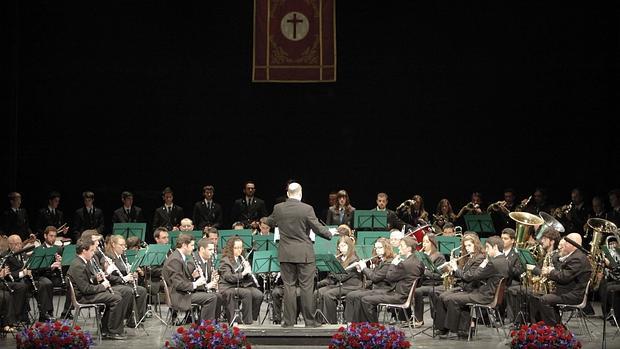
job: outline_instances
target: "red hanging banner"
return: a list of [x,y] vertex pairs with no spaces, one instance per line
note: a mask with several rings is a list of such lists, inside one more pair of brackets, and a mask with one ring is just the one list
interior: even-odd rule
[[335,4],[335,0],[254,0],[254,19],[253,74],[252,82],[336,82]]

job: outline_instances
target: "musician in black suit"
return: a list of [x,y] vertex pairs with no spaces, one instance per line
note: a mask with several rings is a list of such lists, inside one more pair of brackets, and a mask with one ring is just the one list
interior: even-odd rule
[[192,263],[187,263],[187,259],[192,253],[195,244],[194,237],[189,234],[181,233],[176,242],[176,249],[167,259],[164,263],[163,272],[163,278],[169,286],[170,298],[172,305],[176,310],[185,311],[191,311],[191,304],[197,304],[201,306],[201,311],[200,320],[215,320],[216,316],[216,311],[217,297],[214,293],[198,292],[196,290],[207,283],[205,277],[200,275],[198,270],[194,270]]
[[487,257],[473,273],[464,274],[460,269],[454,269],[455,275],[459,276],[468,281],[473,280],[477,280],[481,282],[479,287],[470,292],[465,292],[455,293],[444,299],[443,306],[447,309],[447,313],[444,323],[436,323],[437,330],[440,334],[440,338],[444,338],[448,330],[458,334],[458,338],[467,338],[468,334],[467,330],[473,329],[474,324],[469,324],[470,312],[470,308],[465,304],[472,303],[488,304],[493,300],[501,279],[508,276],[508,266],[506,258],[501,251],[503,250],[503,242],[501,238],[497,236],[491,236],[486,241],[485,246]]
[[592,271],[591,265],[581,246],[582,240],[580,235],[576,233],[571,233],[561,240],[560,245],[559,269],[553,266],[541,268],[541,275],[556,283],[555,291],[541,296],[535,294],[530,301],[530,313],[533,320],[541,320],[552,327],[560,321],[558,310],[554,307],[558,304],[580,304],[583,300],[585,291],[587,284],[590,279]]
[[213,200],[214,192],[214,187],[211,185],[207,185],[203,187],[203,193],[204,199],[195,203],[193,210],[193,218],[198,230],[203,230],[207,227],[212,227],[220,230],[223,225],[223,211],[221,205]]
[[[405,223],[397,216],[396,212],[387,208],[388,200],[388,194],[384,193],[377,194],[376,202],[377,206],[372,210],[377,211],[385,211],[387,216],[388,230],[395,229],[401,230]],[[379,230],[383,230],[383,228],[376,228]]]
[[11,272],[9,267],[6,263],[7,254],[10,251],[4,251],[0,257],[0,261],[4,261],[0,266],[1,267],[0,276],[2,280],[0,283],[0,291],[5,294],[5,304],[2,312],[0,315],[4,317],[4,321],[3,323],[5,332],[15,332],[15,328],[18,324],[18,321],[29,322],[28,316],[24,313],[24,309],[27,291],[29,286],[22,282],[11,279]]
[[[454,280],[454,284],[445,284],[449,288],[439,287],[435,287],[435,292],[430,298],[433,311],[431,314],[436,324],[445,324],[447,313],[446,303],[448,298],[455,294],[463,292],[470,292],[479,287],[479,281],[470,278],[480,266],[485,258],[485,254],[477,234],[466,232],[461,241],[460,252],[460,257],[451,259],[447,269],[445,278],[450,278]],[[436,329],[438,335],[446,334],[447,330]],[[455,272],[458,268],[459,272]]]
[[370,261],[371,263],[371,268],[366,268],[366,261],[359,261],[356,266],[357,270],[361,272],[371,284],[371,289],[365,288],[349,292],[346,296],[345,302],[346,306],[344,312],[344,317],[346,322],[363,322],[368,321],[364,316],[361,305],[361,298],[367,295],[385,293],[391,289],[391,285],[386,279],[387,273],[392,260],[395,256],[391,245],[388,239],[384,238],[378,238],[374,245],[373,256]]
[[377,305],[381,303],[388,303],[395,304],[404,303],[409,295],[412,286],[424,273],[424,267],[421,261],[416,257],[414,253],[417,242],[414,237],[408,236],[401,239],[399,250],[400,254],[392,260],[391,264],[387,272],[386,279],[392,285],[391,289],[384,293],[378,294],[372,294],[362,297],[362,308],[365,318],[372,322],[378,322]]
[[22,198],[21,194],[17,192],[11,192],[8,196],[10,204],[10,207],[1,214],[0,219],[0,235],[18,234],[23,240],[27,240],[31,233],[32,233],[26,209],[21,208]]
[[235,200],[231,212],[231,221],[238,221],[243,223],[246,229],[253,228],[253,224],[257,228],[259,219],[268,215],[266,208],[265,203],[262,199],[255,197],[255,183],[252,181],[247,181],[244,185],[244,197]]
[[85,191],[82,195],[83,197],[84,207],[81,208],[75,211],[72,229],[73,229],[73,241],[77,241],[85,230],[93,229],[97,230],[99,234],[103,234],[104,230],[104,215],[102,210],[94,206],[94,193],[90,191]]
[[[515,247],[515,239],[516,233],[514,229],[510,228],[504,228],[501,232],[501,238],[503,241],[503,252],[508,264],[508,277],[506,291],[507,293],[509,287],[519,285],[521,280],[521,275],[523,271],[522,265]],[[506,312],[507,302],[503,302],[500,308],[500,312],[504,317]],[[515,314],[509,314],[511,319]],[[513,310],[509,308],[511,312]]]
[[287,193],[288,200],[275,206],[272,214],[269,218],[271,226],[278,226],[280,234],[280,240],[278,251],[284,290],[282,327],[291,327],[295,324],[297,313],[296,286],[300,286],[300,295],[303,315],[306,327],[317,327],[321,325],[315,318],[315,303],[313,299],[313,281],[316,270],[314,249],[309,235],[310,230],[324,238],[331,239],[332,235],[328,228],[319,223],[312,206],[301,202],[302,196],[302,188],[300,184],[294,182],[289,185]]
[[[38,213],[35,229],[37,233],[43,233],[48,226],[53,226],[59,229],[66,224],[66,220],[62,211],[58,209],[59,204],[60,200],[60,193],[56,192],[51,192],[48,197],[48,203],[47,207],[40,209]],[[57,233],[62,234],[67,232],[69,228],[65,226]]]
[[236,322],[247,324],[251,324],[258,319],[263,296],[262,292],[258,288],[258,281],[252,273],[252,268],[248,261],[243,256],[243,241],[238,237],[234,237],[228,240],[223,252],[218,271],[220,277],[218,286],[223,298],[226,310],[227,320],[232,321],[234,316],[234,312],[237,306],[235,296],[242,302],[243,314],[242,319],[236,319]]
[[330,207],[328,211],[326,223],[328,225],[338,225],[345,224],[349,226],[349,227],[353,227],[353,217],[355,209],[350,203],[348,194],[345,190],[341,190],[337,192],[337,200],[335,205]]
[[184,216],[183,208],[174,204],[174,194],[171,188],[167,187],[162,191],[162,198],[164,202],[163,206],[156,209],[154,213],[152,227],[165,227],[169,231],[178,230],[181,220]]
[[134,197],[132,193],[127,191],[123,191],[121,195],[123,206],[114,211],[112,218],[112,223],[140,223],[144,222],[144,219],[142,211],[140,207],[133,205],[133,201]]
[[216,319],[220,317],[223,300],[222,294],[218,292],[219,276],[218,272],[215,268],[216,257],[215,252],[215,244],[207,238],[201,238],[196,245],[197,249],[192,255],[194,263],[194,267],[206,278],[206,284],[197,288],[196,292],[207,292],[215,294],[216,298]]
[[[62,259],[63,247],[55,245],[58,231],[56,227],[52,226],[47,226],[43,233],[43,237],[44,239],[41,245],[42,248],[50,248],[56,250],[56,261],[48,268],[42,270],[38,273],[52,281],[53,287],[57,287],[61,288],[65,286],[64,276],[68,268],[64,268],[61,263]],[[73,319],[73,317],[70,312],[71,305],[71,300],[69,292],[66,293],[64,308],[61,314],[61,318]]]
[[[157,266],[149,266],[145,267],[145,278],[144,276],[145,286],[147,288],[150,300],[155,300],[155,298],[163,288],[161,281],[161,277],[163,269],[162,265]],[[164,227],[159,227],[155,229],[153,236],[156,244],[169,244],[169,237],[168,230]],[[171,248],[168,253],[167,258],[172,252]]]
[[336,253],[340,264],[345,269],[346,273],[342,274],[336,274],[330,273],[322,280],[318,284],[318,294],[319,306],[328,322],[334,324],[338,322],[336,309],[338,297],[346,296],[349,292],[362,289],[362,280],[360,272],[354,267],[348,268],[352,263],[357,263],[359,259],[356,253],[354,240],[348,236],[340,236],[337,247]]
[[103,278],[102,274],[98,272],[98,265],[93,264],[93,260],[96,250],[95,242],[90,239],[79,239],[76,245],[76,252],[77,256],[73,261],[70,266],[67,274],[73,284],[76,298],[80,303],[102,303],[106,305],[104,315],[101,322],[102,330],[102,337],[112,339],[125,339],[123,325],[123,301],[121,295],[117,293],[113,293],[111,286],[108,280]]
[[[110,235],[106,244],[105,253],[113,265],[109,270],[111,271],[109,279],[113,286],[118,284],[123,286],[120,294],[131,299],[130,301],[127,301],[127,309],[124,316],[127,320],[127,326],[135,328],[138,320],[140,320],[146,311],[146,300],[147,292],[145,287],[138,285],[138,273],[129,273],[130,266],[125,253],[126,249],[126,242],[123,236],[119,235]],[[116,272],[111,272],[113,268]]]
[[[434,288],[442,283],[441,272],[434,272],[425,266],[424,271],[424,275],[420,284],[416,287],[414,299],[414,306],[415,326],[418,327],[424,325],[423,319],[424,305],[424,297],[431,295]],[[435,234],[429,233],[423,237],[422,250],[429,258],[436,268],[445,263],[446,261],[445,257],[438,250],[438,243]]]
[[[32,294],[36,297],[39,308],[39,321],[44,321],[53,319],[53,284],[46,276],[39,276],[37,281],[32,271],[25,268],[27,261],[25,254],[20,254],[7,257],[6,264],[11,271],[10,278],[15,281],[25,283]],[[15,253],[23,248],[22,240],[19,235],[12,235],[8,237],[9,249]],[[36,290],[33,284],[36,283]]]

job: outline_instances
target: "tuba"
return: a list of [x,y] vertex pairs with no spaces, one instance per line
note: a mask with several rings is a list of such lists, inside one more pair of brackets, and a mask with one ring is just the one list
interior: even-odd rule
[[508,216],[516,222],[516,234],[515,238],[516,242],[518,248],[525,248],[530,238],[537,227],[542,225],[544,221],[541,217],[525,212],[511,212]]
[[592,229],[592,239],[590,243],[590,254],[588,255],[592,268],[591,283],[592,289],[597,290],[599,285],[604,266],[604,257],[601,248],[601,244],[603,240],[603,235],[608,234],[614,234],[618,238],[618,228],[613,222],[599,218],[590,218],[587,222],[588,231]]
[[554,228],[560,234],[565,232],[564,226],[556,219],[551,215],[543,211],[539,211],[539,216],[543,219],[544,223],[539,227],[537,232],[536,239],[539,240],[544,232],[550,228]]

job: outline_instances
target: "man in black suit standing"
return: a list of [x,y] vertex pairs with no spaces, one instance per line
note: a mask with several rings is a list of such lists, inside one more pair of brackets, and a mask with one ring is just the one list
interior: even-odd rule
[[108,280],[103,278],[101,274],[96,273],[92,260],[96,250],[95,242],[91,239],[79,239],[76,245],[76,257],[71,264],[67,273],[68,276],[72,282],[77,300],[83,303],[102,303],[106,305],[105,311],[102,321],[102,337],[112,339],[118,339],[122,340],[127,338],[123,334],[123,301],[121,295],[114,293]]
[[197,227],[197,230],[204,230],[205,227],[212,227],[220,230],[223,225],[223,217],[222,208],[220,204],[213,201],[214,191],[214,186],[210,185],[203,186],[203,195],[204,199],[195,203],[193,211],[193,220]]
[[140,223],[145,221],[142,214],[142,210],[140,207],[133,205],[133,194],[127,191],[123,191],[121,195],[123,206],[114,211],[112,219],[112,223]]
[[3,235],[18,234],[22,240],[27,240],[32,232],[29,225],[29,221],[27,212],[25,209],[21,208],[22,198],[21,194],[17,192],[11,192],[8,196],[10,204],[9,208],[3,212],[0,218],[0,231]]
[[328,228],[321,224],[316,216],[313,208],[309,205],[301,202],[302,196],[302,188],[300,184],[294,182],[289,185],[287,193],[288,198],[285,202],[275,205],[273,213],[269,218],[272,226],[279,226],[280,240],[278,251],[281,270],[281,275],[284,285],[283,312],[282,327],[291,327],[295,324],[297,309],[296,287],[299,286],[303,314],[307,327],[317,327],[321,325],[315,318],[315,305],[313,297],[313,279],[316,271],[314,250],[310,236],[310,230],[327,239],[331,239],[332,235]]
[[236,200],[233,205],[231,213],[231,221],[236,222],[238,221],[243,223],[246,229],[257,228],[259,219],[268,215],[266,208],[265,203],[262,199],[255,197],[255,183],[252,181],[247,181],[244,185],[244,197]]
[[172,189],[170,187],[166,187],[162,193],[162,198],[164,202],[163,206],[156,209],[154,213],[152,227],[156,228],[159,227],[164,227],[168,229],[168,231],[179,230],[180,221],[184,216],[183,208],[174,204],[173,202],[174,198],[174,194]]
[[[40,209],[38,213],[35,229],[37,233],[43,233],[47,227],[52,226],[58,229],[58,234],[64,234],[70,229],[66,226],[63,227],[66,223],[64,215],[62,211],[58,209],[59,204],[60,200],[60,193],[54,191],[48,194],[48,203],[47,207]],[[61,229],[59,228],[64,227]]]
[[82,195],[83,197],[84,207],[81,208],[75,211],[73,226],[73,241],[77,241],[85,230],[93,229],[97,230],[99,234],[103,234],[104,228],[104,215],[101,209],[94,207],[94,193],[90,191],[85,191]]

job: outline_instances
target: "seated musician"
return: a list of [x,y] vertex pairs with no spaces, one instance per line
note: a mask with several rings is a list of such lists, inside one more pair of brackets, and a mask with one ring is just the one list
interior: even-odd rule
[[[58,229],[54,226],[46,226],[43,232],[44,242],[40,245],[44,248],[51,248],[57,250],[54,263],[50,267],[40,272],[40,274],[52,281],[53,287],[63,287],[65,283],[64,276],[67,270],[62,270],[62,264],[61,266],[63,248],[55,245]],[[66,292],[65,304],[60,318],[67,319],[73,319],[72,315],[70,311],[71,307],[71,301],[70,294]]]
[[350,265],[359,261],[359,259],[355,251],[355,242],[350,236],[340,236],[337,245],[337,258],[341,265],[346,271],[346,274],[336,274],[330,273],[322,280],[318,284],[318,307],[323,313],[328,322],[334,324],[338,322],[336,310],[338,299],[352,291],[361,289],[362,285],[361,274],[354,268],[348,268]]
[[[449,262],[447,275],[441,275],[448,280],[444,279],[444,285],[435,288],[435,293],[430,295],[431,307],[434,311],[430,313],[434,320],[435,324],[444,324],[447,310],[445,306],[447,298],[455,294],[463,292],[470,292],[476,288],[479,282],[477,280],[463,279],[463,275],[471,275],[478,268],[485,258],[485,255],[478,237],[476,234],[466,233],[461,240],[460,253],[460,257]],[[452,285],[449,280],[455,280]],[[459,270],[458,274],[455,270]]]
[[[429,296],[435,287],[442,284],[441,272],[434,272],[426,267],[420,284],[416,287],[414,301],[414,313],[415,319],[414,325],[417,327],[423,325],[424,301],[424,296]],[[435,267],[438,267],[446,262],[445,257],[438,250],[438,244],[435,234],[429,233],[424,236],[422,246],[423,244],[423,253],[425,253],[433,263]]]
[[8,279],[11,273],[8,266],[5,266],[0,269],[0,280],[3,280],[0,284],[0,292],[2,299],[0,306],[0,318],[2,316],[1,331],[5,333],[13,333],[17,332],[18,321],[21,320],[26,297],[27,285],[20,282],[12,282]]
[[374,245],[371,262],[371,267],[367,269],[365,261],[357,262],[356,268],[360,272],[372,283],[370,289],[364,289],[354,290],[346,294],[344,318],[347,323],[369,321],[364,316],[361,305],[361,298],[367,295],[387,293],[390,289],[391,285],[386,279],[387,273],[392,261],[395,256],[391,245],[388,239],[384,238],[378,238]]
[[[532,270],[532,274],[536,276],[533,281],[525,278],[517,284],[513,284],[508,286],[505,293],[506,313],[508,321],[514,323],[515,327],[518,327],[525,322],[528,322],[530,318],[526,302],[529,296],[525,293],[547,293],[548,286],[544,280],[540,281],[540,268],[554,265],[558,257],[558,252],[557,247],[561,237],[558,231],[550,226],[543,234],[540,240],[542,250],[545,256],[542,262]],[[525,307],[523,316],[516,316],[524,305]],[[526,276],[523,273],[519,277]]]
[[[504,228],[501,232],[501,238],[503,241],[503,254],[507,261],[509,269],[508,274],[509,272],[506,291],[507,292],[509,286],[518,286],[520,283],[521,275],[523,270],[516,247],[515,242],[516,233],[514,229],[510,228]],[[500,313],[504,318],[506,314],[506,301],[500,306]],[[510,309],[510,314],[509,318],[514,318],[514,315]]]
[[191,267],[191,263],[187,264],[187,259],[192,253],[195,243],[194,238],[191,234],[181,233],[176,242],[176,250],[168,257],[164,263],[162,275],[168,286],[172,306],[177,310],[186,312],[191,311],[191,305],[194,304],[201,306],[200,320],[216,320],[216,315],[217,297],[214,293],[200,292],[195,291],[200,287],[208,283],[205,277],[200,275],[199,271]]
[[124,317],[127,319],[127,326],[135,328],[137,323],[142,317],[146,311],[146,299],[147,293],[146,288],[137,284],[138,280],[138,272],[129,273],[130,265],[127,260],[127,257],[125,253],[126,245],[124,237],[120,235],[110,235],[108,244],[106,242],[106,256],[110,258],[116,272],[112,274],[109,280],[114,285],[119,282],[125,286],[123,289],[130,288],[131,294],[127,294],[127,290],[121,295],[131,297],[131,301],[128,302],[127,312]]
[[485,247],[487,258],[472,272],[463,273],[460,269],[454,269],[455,275],[469,282],[474,281],[480,281],[480,286],[470,291],[453,293],[445,297],[439,297],[443,301],[437,306],[446,309],[446,315],[443,322],[437,322],[435,325],[440,338],[445,338],[449,331],[456,332],[459,338],[468,338],[468,330],[471,331],[475,328],[475,323],[469,323],[470,313],[470,308],[466,304],[471,303],[490,304],[494,298],[501,279],[508,276],[508,263],[502,252],[503,248],[503,242],[501,238],[497,236],[491,236],[486,240]]
[[[588,258],[581,248],[582,239],[580,235],[576,233],[571,233],[561,240],[559,263],[556,269],[553,265],[541,268],[541,275],[551,281],[555,282],[555,290],[550,293],[542,295],[533,295],[530,299],[530,315],[533,322],[542,320],[548,325],[553,326],[557,324],[560,319],[558,310],[554,307],[558,304],[580,304],[583,300],[585,290],[592,273],[592,268]],[[528,269],[534,270],[535,268],[528,266]]]
[[194,267],[198,267],[201,271],[201,275],[204,275],[207,284],[201,286],[196,289],[196,292],[208,292],[213,293],[216,297],[216,319],[218,319],[223,303],[223,296],[218,291],[219,275],[215,267],[215,245],[209,238],[201,238],[197,244],[197,251],[193,252],[193,259],[195,263]]
[[[53,315],[53,285],[51,280],[44,276],[37,276],[30,270],[25,268],[28,258],[26,254],[10,255],[5,261],[5,265],[8,266],[11,273],[8,277],[12,281],[26,284],[28,289],[35,297],[37,301],[39,309],[39,321],[44,322],[47,320],[54,320]],[[17,252],[23,248],[21,237],[18,235],[12,235],[8,237],[9,249],[13,252]]]
[[394,258],[389,266],[385,280],[392,285],[390,289],[384,293],[364,295],[361,300],[363,315],[370,322],[378,322],[377,305],[381,303],[386,303],[397,304],[405,302],[409,294],[414,282],[424,274],[424,267],[421,261],[415,256],[414,252],[417,245],[417,240],[413,237],[409,236],[402,238],[399,249],[399,255]]
[[617,249],[618,243],[615,237],[610,237],[607,242],[607,246],[609,253],[604,260],[605,265],[604,274],[604,278],[601,282],[599,289],[599,293],[601,301],[601,306],[605,320],[610,319],[611,326],[616,326],[616,323],[613,322],[613,318],[610,318],[611,310],[614,310],[614,314],[617,318],[620,314],[620,256]]
[[95,242],[90,239],[79,239],[76,244],[76,252],[77,256],[72,262],[68,270],[67,274],[73,284],[76,298],[80,303],[102,303],[106,305],[101,324],[102,337],[110,339],[125,339],[123,325],[123,317],[124,313],[122,297],[119,293],[114,293],[108,280],[104,278],[97,265],[93,263],[96,250]]
[[[243,256],[243,242],[239,237],[235,236],[227,241],[220,264],[218,271],[220,276],[219,281],[219,290],[222,294],[228,320],[246,324],[251,324],[258,319],[263,297],[263,293],[258,289],[258,285],[249,263]],[[237,300],[241,301],[241,307],[242,319],[234,319],[235,311],[237,307]]]
[[[163,287],[161,281],[161,277],[163,269],[163,264],[158,266],[151,266],[145,267],[144,285],[148,292],[150,300],[151,300],[149,304],[152,304],[158,294],[163,291]],[[169,238],[168,229],[164,227],[159,227],[154,230],[153,236],[156,244],[169,244]],[[168,255],[169,257],[172,250],[171,249]]]

